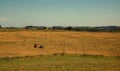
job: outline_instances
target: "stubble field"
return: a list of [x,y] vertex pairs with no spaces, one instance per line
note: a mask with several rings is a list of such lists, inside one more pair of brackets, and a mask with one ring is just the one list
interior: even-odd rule
[[[7,56],[12,57],[17,56],[40,55],[46,55],[62,53],[71,54],[89,54],[96,55],[113,56],[119,56],[120,54],[120,33],[116,32],[118,33],[101,32],[84,32],[66,31],[32,31],[28,30],[30,31],[16,31],[0,32],[0,57],[5,57]],[[44,47],[44,49],[36,48],[33,47],[34,43],[37,43],[38,46],[43,45]]]

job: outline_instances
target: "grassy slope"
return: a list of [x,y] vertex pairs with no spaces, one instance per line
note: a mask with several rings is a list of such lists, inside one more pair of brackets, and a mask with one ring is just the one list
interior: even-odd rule
[[55,55],[51,56],[39,56],[29,57],[13,58],[4,58],[0,59],[0,71],[120,71],[120,58],[118,57],[111,57],[95,56],[87,55],[87,56],[71,55],[67,55],[61,56],[63,55],[58,56],[54,56]]

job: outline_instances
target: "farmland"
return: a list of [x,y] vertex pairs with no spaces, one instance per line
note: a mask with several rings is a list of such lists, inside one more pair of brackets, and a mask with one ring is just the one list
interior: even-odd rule
[[[10,30],[9,31],[5,30],[4,31],[0,31],[0,71],[52,71],[50,70],[55,71],[119,71],[120,69],[120,63],[119,59],[120,53],[120,45],[119,47],[120,41],[120,33],[118,32],[86,32],[66,31],[55,31],[45,30],[41,31],[35,30]],[[37,43],[38,45],[42,45],[45,47],[42,49],[33,47],[34,43]]]
[[[120,41],[120,34],[119,32],[115,33],[103,32],[84,32],[66,31],[32,31],[28,30],[30,31],[16,31],[0,32],[0,57],[4,57],[8,56],[11,57],[18,56],[35,55],[48,55],[56,53],[60,53],[75,54],[88,54],[99,55],[112,56],[116,56],[120,55],[120,45],[119,47]],[[39,45],[43,45],[45,48],[43,49],[35,48],[34,49],[33,44],[36,43]]]

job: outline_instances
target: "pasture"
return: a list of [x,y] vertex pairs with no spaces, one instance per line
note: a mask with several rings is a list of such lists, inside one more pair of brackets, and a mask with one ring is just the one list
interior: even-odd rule
[[[36,31],[26,30],[24,31],[1,31],[0,34],[0,57],[4,57],[8,56],[10,57],[19,56],[36,55],[50,55],[55,53],[59,53],[76,54],[91,54],[96,55],[113,56],[119,56],[120,54],[120,33],[118,32],[114,33],[106,32],[84,32],[66,31]],[[37,43],[38,45],[42,45],[46,48],[42,49],[36,48],[33,47],[34,43]]]
[[[6,31],[8,30],[3,30],[1,31],[0,32],[0,71],[120,71],[120,33],[118,32],[85,32],[67,31],[54,31],[46,30],[42,31],[34,30],[12,30]],[[34,43],[35,43],[39,46],[36,48],[34,48]],[[37,48],[41,45],[45,46],[43,47],[45,48]]]

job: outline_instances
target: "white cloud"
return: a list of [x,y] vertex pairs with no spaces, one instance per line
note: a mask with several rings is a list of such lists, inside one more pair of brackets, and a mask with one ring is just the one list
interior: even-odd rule
[[0,17],[0,22],[5,21],[8,19],[4,17]]

